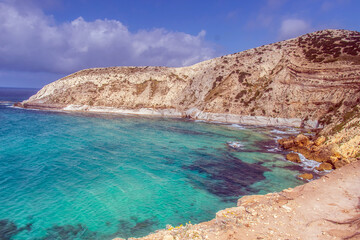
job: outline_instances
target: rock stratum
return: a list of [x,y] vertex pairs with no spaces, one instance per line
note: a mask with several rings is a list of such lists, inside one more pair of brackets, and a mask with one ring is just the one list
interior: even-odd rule
[[[25,101],[15,105],[26,108],[119,113],[157,115],[256,125],[285,125],[311,129],[316,135],[301,135],[279,140],[279,144],[286,150],[300,153],[309,159],[321,162],[318,171],[340,168],[345,165],[353,175],[358,188],[359,179],[360,133],[360,32],[345,30],[322,30],[292,39],[209,60],[187,67],[176,68],[160,67],[117,67],[86,69],[67,76],[43,87],[37,94]],[[339,218],[335,219],[323,214],[320,220],[306,216],[314,221],[300,225],[289,215],[285,220],[283,213],[298,209],[300,216],[306,203],[297,197],[298,205],[291,206],[281,203],[292,199],[291,194],[286,192],[262,196],[248,204],[242,204],[236,209],[220,212],[215,220],[203,224],[186,227],[193,232],[186,236],[179,230],[177,235],[177,229],[168,232],[164,231],[143,239],[239,239],[238,231],[244,231],[244,235],[240,235],[245,239],[275,239],[295,236],[304,239],[356,239],[360,236],[359,229],[358,206],[352,205],[354,220],[340,220],[343,210],[334,207],[343,206],[335,201],[327,203],[319,194],[320,203],[333,205],[335,210],[318,208],[310,189],[312,185],[306,184],[304,188],[308,197],[314,204],[311,214],[321,211],[333,211]],[[280,215],[283,223],[265,231],[269,234],[274,233],[274,238],[252,234],[254,227],[252,223],[259,220],[259,212],[252,213],[257,206],[274,206],[278,206],[279,214],[269,210],[273,217],[268,222],[274,221]],[[346,234],[347,228],[326,229],[321,233],[314,228],[305,235],[304,228],[319,225],[322,220],[324,223],[350,227],[353,235]],[[337,184],[340,179],[332,181],[334,186],[332,194],[342,194],[339,201],[347,197],[343,187]],[[276,235],[275,229],[291,230],[303,226],[295,235]],[[297,162],[299,158],[293,154],[288,156],[289,160]],[[359,197],[359,192],[353,190],[352,201]],[[235,216],[249,216],[244,223]],[[231,216],[232,225],[226,225],[227,216]],[[303,190],[299,187],[295,192],[300,195]],[[267,229],[264,222],[259,229]],[[349,166],[355,166],[356,170],[351,171]],[[313,187],[313,191],[322,192],[317,188]],[[201,230],[204,225],[207,232]],[[212,234],[214,227],[218,229]],[[325,175],[321,180],[326,181]]]

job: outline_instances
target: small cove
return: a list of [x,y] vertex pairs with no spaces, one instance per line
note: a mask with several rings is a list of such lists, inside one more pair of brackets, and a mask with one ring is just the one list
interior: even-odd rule
[[[212,219],[218,210],[234,206],[239,197],[249,194],[264,194],[304,183],[294,177],[302,169],[297,165],[285,161],[281,151],[276,146],[275,139],[286,134],[294,129],[282,129],[213,124],[174,119],[71,113],[62,113],[17,109],[4,102],[0,104],[0,202],[0,237],[7,239],[109,239],[116,237],[139,237],[161,228],[165,228],[166,224],[179,225],[187,222],[198,223]],[[19,101],[29,97],[22,92],[16,99],[3,95],[1,101]],[[239,143],[239,147],[232,147],[234,142]]]

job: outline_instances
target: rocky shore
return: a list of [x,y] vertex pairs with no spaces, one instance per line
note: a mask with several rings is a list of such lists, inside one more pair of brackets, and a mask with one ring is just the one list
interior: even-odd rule
[[[352,146],[352,143],[347,143],[339,147],[336,143],[326,142],[326,137],[322,136],[312,138],[301,134],[300,135],[278,140],[279,145],[284,149],[293,151],[302,154],[305,158],[316,161],[322,164],[315,168],[318,171],[322,171],[336,169],[341,167],[352,162],[354,162],[360,159],[357,154],[358,154],[358,150],[355,149],[359,147],[359,144]],[[290,161],[300,163],[301,161],[299,157],[296,153],[290,153],[285,157]],[[353,153],[346,156],[344,151],[352,151]],[[309,175],[305,175],[308,180],[313,178]]]

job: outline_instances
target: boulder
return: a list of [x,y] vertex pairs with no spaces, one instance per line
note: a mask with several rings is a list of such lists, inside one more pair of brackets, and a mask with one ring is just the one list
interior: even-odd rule
[[313,174],[309,173],[303,173],[305,174],[298,175],[298,177],[305,180],[309,180],[313,179]]
[[300,163],[301,161],[299,155],[295,153],[290,153],[286,155],[286,159],[289,161],[295,162],[296,163]]
[[279,138],[278,143],[282,148],[286,149],[289,149],[295,146],[295,144],[293,140],[294,139],[288,139],[284,138],[286,139],[280,139]]
[[294,143],[298,146],[302,147],[303,146],[308,146],[310,142],[309,138],[306,136],[302,134],[300,134],[294,139]]
[[319,171],[331,170],[333,169],[333,165],[329,163],[325,162],[324,162],[320,164],[319,167],[314,168]]
[[301,154],[306,158],[309,159],[311,159],[313,153],[308,148],[304,147],[295,147],[290,150],[292,150]]
[[318,162],[326,162],[331,161],[330,158],[332,155],[331,151],[327,148],[322,148],[317,152],[313,152],[311,157],[308,159],[312,159]]

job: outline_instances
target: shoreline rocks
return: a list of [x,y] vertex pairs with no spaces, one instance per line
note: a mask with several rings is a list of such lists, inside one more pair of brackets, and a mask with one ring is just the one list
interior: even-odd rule
[[295,162],[296,163],[300,163],[301,161],[299,155],[295,153],[290,153],[286,155],[286,159],[289,161]]
[[[336,169],[341,167],[359,159],[355,158],[349,158],[344,156],[340,153],[338,145],[333,143],[327,144],[326,139],[324,136],[315,137],[311,136],[305,136],[304,134],[300,134],[296,137],[292,136],[288,138],[278,139],[278,145],[285,150],[293,151],[301,154],[307,159],[316,161],[321,163],[319,167],[316,168],[316,170],[320,171]],[[291,158],[286,158],[291,161],[296,157]],[[287,155],[294,156],[293,154],[289,154]]]
[[308,173],[303,173],[305,174],[298,175],[298,177],[304,180],[312,180],[314,176],[312,175],[314,174]]

